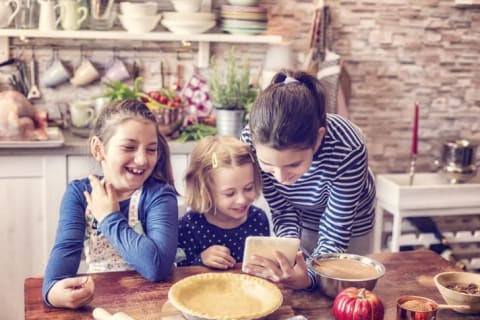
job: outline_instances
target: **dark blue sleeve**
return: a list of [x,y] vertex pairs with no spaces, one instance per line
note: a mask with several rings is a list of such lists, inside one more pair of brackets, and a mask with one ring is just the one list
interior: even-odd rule
[[178,210],[177,197],[172,187],[166,184],[157,182],[151,182],[145,185],[139,207],[139,217],[142,221],[145,234],[141,235],[131,228],[126,217],[119,212],[108,215],[99,225],[101,231],[124,259],[137,271],[144,277],[150,281],[159,281],[165,279],[172,269],[175,258],[178,238]]
[[63,196],[60,208],[60,215],[56,233],[56,237],[45,272],[42,290],[42,295],[46,304],[50,305],[46,298],[49,290],[56,281],[70,277],[75,277],[77,273],[81,258],[85,233],[85,215],[86,203],[83,193],[90,186],[83,180],[75,180],[69,184]]
[[179,241],[178,245],[180,249],[182,249],[185,255],[185,259],[178,262],[178,266],[203,265],[201,258],[202,247],[200,243],[198,243],[195,237],[195,225],[191,223],[191,215],[200,214],[198,213],[186,213],[180,221],[179,226]]

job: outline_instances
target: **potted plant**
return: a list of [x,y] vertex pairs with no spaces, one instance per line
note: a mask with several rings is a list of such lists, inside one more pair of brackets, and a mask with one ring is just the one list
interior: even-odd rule
[[[232,46],[228,53],[225,63],[227,69],[221,69],[215,56],[212,56],[210,73],[208,82],[209,94],[215,109],[217,133],[221,135],[227,135],[239,137],[252,103],[257,95],[257,90],[250,85],[250,66],[249,61],[246,57],[240,65],[237,61],[238,59],[235,55],[235,48]],[[222,74],[221,70],[226,70]]]

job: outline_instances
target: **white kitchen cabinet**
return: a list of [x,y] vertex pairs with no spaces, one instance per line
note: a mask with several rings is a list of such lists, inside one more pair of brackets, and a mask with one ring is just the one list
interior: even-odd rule
[[0,197],[2,221],[0,229],[0,250],[4,258],[1,266],[0,289],[0,308],[4,320],[15,320],[24,318],[23,285],[25,277],[42,276],[48,259],[49,252],[54,240],[60,202],[65,187],[66,175],[64,170],[66,161],[64,155],[52,156],[0,156]]

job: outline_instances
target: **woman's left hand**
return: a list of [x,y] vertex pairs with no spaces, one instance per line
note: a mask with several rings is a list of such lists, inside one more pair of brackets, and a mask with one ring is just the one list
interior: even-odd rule
[[293,267],[290,264],[287,258],[279,251],[275,252],[276,261],[271,260],[260,256],[253,256],[253,262],[249,263],[244,266],[244,271],[249,274],[271,280],[271,281],[283,284],[294,289],[304,289],[310,286],[310,279],[308,276],[308,269],[302,251],[297,252],[295,263]]
[[103,183],[96,177],[90,174],[89,178],[92,189],[91,193],[86,192],[85,190],[84,194],[90,210],[94,217],[100,222],[108,215],[111,213],[119,210],[119,205],[115,190],[113,188],[112,184],[107,182]]

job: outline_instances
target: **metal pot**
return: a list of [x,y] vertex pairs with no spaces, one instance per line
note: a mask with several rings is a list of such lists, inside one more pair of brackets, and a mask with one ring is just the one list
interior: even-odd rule
[[443,170],[448,176],[450,183],[460,183],[468,181],[476,175],[478,170],[478,163],[476,163],[476,154],[477,144],[474,143],[466,139],[450,139],[443,143],[441,164],[440,164]]

